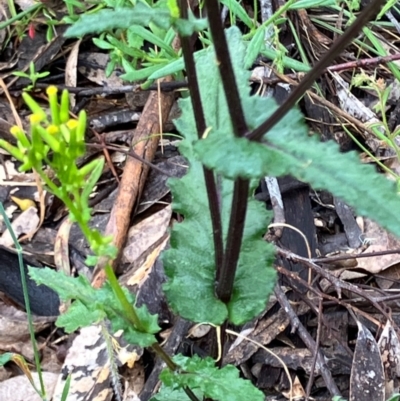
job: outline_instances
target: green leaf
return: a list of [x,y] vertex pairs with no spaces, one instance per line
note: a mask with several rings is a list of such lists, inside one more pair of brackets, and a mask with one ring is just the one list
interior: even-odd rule
[[160,48],[165,50],[167,54],[174,58],[177,56],[175,51],[174,51],[172,47],[165,43],[164,40],[158,37],[147,29],[141,26],[137,25],[135,26],[131,26],[129,29],[131,32],[139,36],[145,40],[159,47]]
[[67,333],[71,333],[83,327],[98,323],[102,321],[107,317],[104,311],[96,309],[92,310],[88,309],[84,304],[77,300],[69,306],[67,311],[62,314],[57,318],[56,325],[63,328]]
[[[228,178],[234,179],[240,176],[247,179],[258,178],[268,175],[282,176],[288,173],[287,166],[291,162],[291,158],[286,155],[258,143],[249,141],[245,138],[237,138],[233,135],[230,122],[226,121],[228,129],[220,130],[212,128],[206,139],[198,141],[194,144],[195,153],[208,167],[214,169]],[[247,90],[242,93],[243,106],[247,122],[250,129],[255,128],[276,110],[278,106],[273,99],[251,96]],[[303,135],[307,135],[307,129],[303,122],[303,115],[297,110],[293,109],[280,121],[272,129],[266,138],[273,134],[279,135],[285,131],[291,131],[297,136],[301,130]],[[293,145],[298,146],[297,139]]]
[[248,69],[252,66],[254,62],[259,55],[262,48],[265,47],[264,42],[265,27],[261,27],[259,28],[258,28],[255,34],[251,40],[247,48],[246,53],[244,64],[244,68]]
[[121,75],[120,77],[125,81],[133,82],[145,79],[151,79],[153,78],[149,78],[159,71],[163,69],[166,65],[168,66],[168,64],[157,64],[146,68],[142,68],[134,71],[131,71]]
[[240,378],[238,369],[232,365],[228,365],[220,369],[215,366],[215,360],[209,357],[202,359],[196,355],[191,358],[178,355],[173,358],[175,363],[181,367],[181,371],[177,372],[172,372],[169,370],[165,370],[160,374],[160,378],[165,386],[173,388],[182,388],[186,386],[193,390],[199,389],[205,396],[214,400],[225,401],[264,401],[264,394],[253,385],[251,381]]
[[[100,158],[93,162],[94,166],[92,166],[90,175],[87,177],[86,184],[83,190],[81,195],[81,199],[85,202],[87,202],[93,189],[97,183],[102,173],[104,165],[104,158]],[[88,164],[91,165],[91,163]]]
[[[285,68],[289,68],[299,72],[307,72],[311,70],[311,67],[299,61],[283,55],[282,60],[283,64]],[[266,47],[265,47],[261,50],[261,54],[272,61],[273,61],[277,58],[278,52],[274,49]]]
[[[158,315],[151,315],[145,305],[139,308],[135,307],[135,311],[138,316],[142,326],[146,332],[137,331],[134,326],[124,318],[124,311],[120,305],[119,301],[115,297],[110,285],[107,282],[101,289],[101,293],[98,298],[99,305],[106,304],[110,309],[108,312],[108,317],[111,322],[113,331],[116,332],[120,330],[124,330],[124,337],[127,342],[131,344],[135,344],[141,347],[148,347],[152,345],[157,341],[154,334],[160,331],[160,327],[158,325]],[[135,297],[126,288],[122,288],[130,304],[135,304]]]
[[101,49],[108,50],[114,49],[115,46],[114,46],[108,42],[102,39],[97,38],[93,38],[92,40],[95,45]]
[[250,18],[248,14],[241,4],[236,0],[221,0],[222,5],[223,4],[235,15],[244,23],[251,29],[254,27],[254,21]]
[[[188,401],[188,396],[183,389],[177,388],[179,389],[173,389],[173,388],[162,385],[159,391],[155,396],[150,399],[150,401]],[[203,399],[203,393],[198,389],[193,390],[193,391],[199,401]]]
[[[59,317],[57,321],[57,325],[66,329],[66,331],[73,331],[81,327],[87,326],[100,321],[106,317],[110,320],[114,332],[123,329],[125,338],[129,343],[136,344],[142,347],[150,346],[156,342],[154,334],[160,330],[157,323],[158,317],[150,314],[145,306],[135,309],[141,321],[142,325],[147,332],[141,332],[135,329],[131,323],[124,318],[124,310],[108,282],[99,289],[93,288],[87,278],[82,276],[75,278],[66,275],[62,272],[58,272],[49,268],[35,268],[29,267],[29,275],[39,284],[43,284],[55,290],[63,300],[74,300],[68,311]],[[135,304],[135,297],[124,287],[125,295],[131,304]]]
[[188,19],[178,19],[173,22],[175,27],[182,36],[189,36],[196,32],[198,32],[207,29],[208,25],[208,22],[206,18],[202,18],[198,19],[194,16],[192,11],[189,8],[188,13]]
[[131,56],[132,57],[141,57],[144,53],[140,50],[132,48],[116,38],[114,36],[110,35],[106,35],[106,38],[110,43],[112,45],[122,53],[122,54]]
[[139,37],[136,33],[132,32],[131,29],[133,27],[129,27],[127,31],[127,40],[128,44],[130,47],[140,49],[143,45],[144,43],[143,38]]
[[103,308],[98,308],[96,302],[96,290],[92,287],[88,279],[82,275],[75,278],[66,275],[62,272],[58,272],[49,268],[37,268],[29,267],[29,276],[39,284],[43,284],[51,288],[57,292],[61,299],[66,301],[73,300],[79,300],[70,306],[67,312],[59,316],[56,323],[59,327],[64,327],[68,333],[82,327],[86,326],[104,319],[105,315]]
[[67,301],[73,299],[77,299],[84,296],[86,300],[90,302],[93,301],[93,293],[94,289],[87,278],[83,276],[79,276],[75,278],[68,276],[62,272],[58,272],[53,269],[47,268],[39,268],[29,267],[29,275],[36,283],[45,285],[56,291],[62,300]]
[[311,8],[326,7],[335,6],[337,5],[335,0],[299,0],[292,4],[289,8],[290,10],[305,9]]
[[30,78],[30,75],[20,71],[14,71],[16,72],[12,72],[12,75],[19,77]]
[[4,366],[7,363],[12,360],[13,354],[11,353],[5,353],[1,355],[0,356],[0,366]]
[[[148,78],[151,80],[155,80],[170,75],[172,75],[183,70],[184,70],[185,67],[183,57],[181,57],[171,62],[164,66],[163,66],[151,74]],[[204,49],[194,53],[194,57],[195,59],[196,60],[208,49]]]
[[[377,173],[373,166],[361,164],[355,152],[341,153],[337,144],[333,142],[322,143],[316,136],[310,138],[300,111],[293,109],[277,124],[268,133],[265,137],[266,144],[251,142],[243,138],[237,138],[233,136],[229,119],[222,122],[207,121],[208,126],[213,128],[205,140],[195,141],[194,148],[195,154],[206,166],[231,179],[238,177],[251,178],[259,178],[265,175],[279,176],[289,174],[302,181],[310,183],[314,188],[328,190],[355,208],[359,214],[368,216],[400,237],[400,200],[395,188],[395,184]],[[278,108],[274,100],[249,96],[248,90],[241,90],[241,97],[249,129],[255,128]],[[218,109],[221,113],[221,104]]]
[[[196,160],[193,147],[198,138],[190,99],[180,100],[182,116],[175,124],[180,133],[185,137],[180,146],[180,151],[191,162],[187,175],[181,179],[171,179],[169,183],[173,196],[173,209],[186,217],[182,223],[174,225],[171,235],[171,247],[164,255],[164,263],[166,274],[169,279],[164,288],[171,306],[183,317],[198,322],[208,321],[220,325],[226,318],[235,324],[240,324],[254,317],[263,310],[275,283],[275,272],[272,266],[274,254],[274,247],[261,239],[272,216],[260,202],[255,201],[250,194],[241,252],[231,300],[227,306],[215,297],[215,266],[212,236],[212,227],[204,179],[202,164]],[[199,82],[207,82],[207,85],[200,85],[200,89],[207,125],[218,131],[230,131],[231,123],[219,74],[215,60],[214,50],[210,48],[201,53],[196,64]],[[248,83],[249,73],[243,69],[243,60],[246,49],[237,28],[230,28],[227,33],[233,65],[240,90],[246,93],[250,90]],[[233,180],[221,178],[219,182],[224,243],[226,240],[233,193]],[[242,64],[238,63],[239,58]]]
[[104,9],[94,14],[85,14],[72,26],[68,28],[64,35],[67,37],[80,37],[86,34],[98,32],[102,32],[118,28],[123,29],[127,29],[133,25],[148,26],[150,22],[153,22],[163,29],[168,29],[170,25],[171,19],[169,11],[165,9],[153,9],[141,2],[132,8],[119,8],[112,10],[108,9]]

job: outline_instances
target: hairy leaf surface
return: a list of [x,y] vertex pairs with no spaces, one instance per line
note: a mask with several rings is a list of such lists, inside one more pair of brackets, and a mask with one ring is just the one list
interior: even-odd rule
[[68,28],[64,35],[67,37],[79,37],[89,33],[104,32],[113,29],[127,29],[133,26],[148,26],[151,22],[163,29],[168,29],[172,24],[184,35],[189,35],[196,31],[202,30],[207,27],[207,23],[206,19],[195,19],[191,13],[189,20],[174,18],[168,8],[164,7],[155,7],[153,8],[146,4],[138,2],[135,7],[129,8],[103,9],[94,14],[84,14],[78,21]]
[[[333,141],[321,142],[317,136],[310,137],[300,111],[293,109],[264,136],[265,143],[256,143],[243,138],[235,138],[231,131],[212,130],[206,139],[198,141],[194,146],[196,154],[206,166],[231,179],[238,177],[249,178],[260,178],[266,175],[279,176],[289,174],[300,180],[311,184],[314,189],[328,190],[352,206],[359,214],[368,216],[400,237],[400,200],[395,189],[395,184],[376,172],[373,166],[361,164],[355,152],[341,153],[337,144]],[[275,111],[278,107],[274,100],[257,97],[249,98],[248,94],[243,100],[247,121],[251,129],[257,126]]]
[[[66,275],[62,272],[58,272],[49,268],[35,268],[29,267],[29,276],[39,284],[44,284],[54,290],[59,294],[60,298],[66,301],[71,300],[75,300],[67,311],[58,318],[56,324],[60,327],[64,327],[67,332],[71,332],[83,327],[96,323],[98,323],[106,318],[110,320],[114,332],[123,329],[125,338],[128,342],[144,347],[150,346],[156,342],[156,338],[153,334],[160,330],[157,321],[157,315],[151,315],[145,306],[135,309],[146,332],[141,332],[135,329],[132,324],[123,318],[125,313],[108,282],[100,289],[93,288],[87,278],[82,276],[75,278]],[[135,299],[125,287],[124,291],[130,303],[134,304]]]
[[224,401],[260,401],[264,400],[264,394],[253,385],[251,381],[240,378],[238,369],[232,365],[228,365],[220,369],[215,366],[215,360],[209,357],[203,359],[195,355],[191,358],[185,357],[181,355],[177,355],[173,359],[175,363],[181,367],[181,372],[172,372],[166,369],[160,374],[160,378],[164,385],[171,388],[182,388],[186,386],[194,390],[198,389],[207,397],[215,400]]
[[98,32],[104,32],[113,29],[127,29],[132,25],[146,26],[152,22],[164,29],[168,29],[170,24],[170,14],[168,9],[154,9],[142,3],[138,3],[135,7],[131,8],[105,9],[93,14],[82,15],[80,19],[65,32],[65,36],[70,37],[78,37],[86,34]]
[[[171,306],[182,316],[193,321],[220,324],[226,319],[236,324],[240,324],[253,318],[263,310],[275,282],[275,272],[272,267],[274,251],[271,245],[261,239],[272,216],[265,209],[264,205],[249,197],[243,241],[231,300],[227,306],[215,297],[215,277],[216,273],[213,244],[212,227],[202,165],[196,158],[193,152],[193,145],[198,139],[190,99],[185,99],[180,102],[182,117],[175,122],[177,128],[185,138],[180,145],[180,151],[190,162],[190,167],[186,176],[181,179],[170,179],[169,184],[174,197],[173,209],[184,216],[184,221],[174,226],[171,235],[171,248],[165,252],[164,262],[166,273],[169,279],[164,288]],[[230,119],[216,63],[214,52],[212,48],[203,51],[196,64],[204,110],[208,125],[224,135],[230,130]],[[219,176],[217,180],[220,197],[223,226],[223,239],[226,240],[233,193],[233,181]],[[228,34],[229,44],[234,50],[233,55],[243,60],[246,48],[237,29],[229,29]],[[242,91],[248,91],[248,72],[240,65],[234,62],[238,84]]]

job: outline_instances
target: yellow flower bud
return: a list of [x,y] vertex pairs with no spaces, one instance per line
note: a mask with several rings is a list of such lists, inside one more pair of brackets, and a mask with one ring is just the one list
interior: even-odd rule
[[29,116],[31,124],[35,124],[35,125],[40,123],[43,119],[43,117],[42,115],[38,113],[35,113]]
[[66,124],[69,129],[71,130],[76,129],[78,125],[78,121],[74,119],[70,119]]
[[21,130],[18,126],[12,126],[10,129],[10,133],[14,136],[16,137],[20,134]]
[[58,90],[58,88],[56,86],[52,85],[47,88],[46,92],[48,96],[53,96],[57,94]]
[[60,132],[59,127],[53,124],[52,124],[48,126],[46,130],[47,130],[47,132],[51,135],[55,135]]

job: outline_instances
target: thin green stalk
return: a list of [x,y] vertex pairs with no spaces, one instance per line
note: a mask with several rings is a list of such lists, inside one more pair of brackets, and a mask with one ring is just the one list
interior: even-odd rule
[[[305,65],[310,66],[307,56],[301,41],[293,24],[291,20],[289,18],[288,20],[289,26],[291,30],[293,36],[296,43],[297,48],[300,54],[302,61]],[[314,86],[318,93],[321,97],[324,97],[323,93],[318,83],[315,83]]]
[[126,313],[128,318],[130,322],[134,324],[135,327],[138,331],[145,332],[145,330],[133,306],[129,302],[118,281],[112,268],[108,262],[105,267],[105,272],[114,293],[119,300]]
[[[345,32],[344,31],[333,26],[325,22],[320,20],[317,18],[311,18],[311,21],[317,25],[331,32],[336,34],[341,35]],[[359,39],[355,39],[353,43],[363,48],[365,51],[369,51],[377,55],[379,55],[376,49],[370,46],[364,42]]]
[[[378,55],[383,56],[387,56],[388,54],[387,52],[371,30],[365,27],[364,26],[363,31],[363,32],[368,39],[372,43],[376,50]],[[400,71],[396,64],[394,62],[390,62],[386,64],[397,80],[400,81]]]
[[[93,243],[93,237],[90,229],[86,222],[81,217],[82,215],[80,211],[75,205],[68,195],[64,196],[59,189],[48,177],[41,169],[37,169],[40,176],[52,193],[61,199],[67,207],[70,212],[75,218],[82,232],[88,241],[91,247],[99,245],[101,244]],[[138,330],[143,332],[145,331],[142,324],[133,307],[129,302],[119,284],[114,272],[108,262],[105,267],[105,272],[115,295],[119,300],[126,313],[129,320],[135,327]]]
[[[259,28],[262,27],[266,27],[273,23],[285,12],[294,4],[299,0],[289,0],[282,6],[269,18],[263,23],[261,24]],[[246,35],[242,36],[244,40],[249,40],[254,36],[255,32],[254,30]]]
[[[173,361],[170,357],[158,343],[154,343],[151,347],[154,352],[165,362],[168,368],[172,371],[177,371],[178,367]],[[184,387],[183,389],[188,396],[191,401],[200,401],[197,397],[189,387]]]
[[33,5],[33,6],[9,19],[1,23],[0,24],[0,30],[5,28],[17,21],[28,15],[34,11],[43,7],[43,4],[39,2],[39,3]]
[[378,159],[364,146],[357,139],[347,128],[344,124],[342,127],[350,138],[354,141],[358,147],[370,157],[371,157],[378,166],[387,173],[391,175],[398,181],[400,177],[396,174],[389,168],[385,165]]
[[31,309],[30,304],[26,278],[23,259],[22,254],[22,248],[17,239],[14,232],[6,213],[2,202],[0,202],[0,213],[2,216],[13,241],[17,252],[19,264],[21,279],[22,288],[23,292],[26,311],[28,320],[28,327],[30,335],[30,338],[33,350],[35,363],[39,379],[40,387],[40,392],[36,387],[32,381],[32,383],[36,391],[43,400],[44,401],[46,400],[46,390],[44,384],[40,361],[40,359],[36,341]]
[[151,346],[154,351],[166,364],[168,368],[172,371],[176,371],[178,367],[172,360],[170,357],[164,350],[159,343],[155,343]]
[[253,3],[253,21],[254,27],[257,27],[257,23],[258,9],[258,0],[254,0]]
[[[362,30],[364,34],[372,44],[375,48],[374,50],[377,55],[384,56],[388,56],[387,52],[375,35],[369,28],[365,26]],[[400,81],[400,71],[395,63],[391,62],[392,63],[387,63],[388,68],[389,68],[396,78],[396,79]],[[354,14],[338,6],[331,6],[334,10],[343,12],[344,15],[350,19],[354,19]]]
[[12,17],[15,17],[17,14],[14,1],[12,0],[7,0],[7,2],[8,8]]
[[307,56],[301,41],[298,35],[297,31],[294,26],[291,20],[289,18],[287,21],[288,23],[294,39],[296,43],[297,50],[299,51],[301,59],[304,65],[310,66]]

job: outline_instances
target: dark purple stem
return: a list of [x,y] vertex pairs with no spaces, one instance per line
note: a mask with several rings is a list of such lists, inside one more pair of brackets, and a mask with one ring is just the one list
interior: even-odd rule
[[[217,269],[216,282],[216,295],[223,302],[228,303],[232,294],[234,280],[240,253],[244,228],[248,197],[249,183],[247,180],[237,179],[235,182],[227,240],[224,256],[223,263],[220,269]],[[247,127],[235,78],[224,30],[219,14],[219,5],[218,0],[206,0],[205,3],[209,20],[211,32],[221,78],[231,118],[234,135],[238,137],[245,135],[247,131]]]
[[[201,100],[192,48],[190,42],[190,37],[186,36],[181,36],[180,38],[188,81],[188,85],[190,92],[192,105],[196,123],[199,138],[201,138],[207,128]],[[207,191],[212,224],[215,255],[215,260],[216,268],[223,265],[223,251],[222,228],[220,208],[217,188],[213,172],[203,166],[203,169]],[[185,0],[180,0],[180,10],[182,18],[188,18],[187,3]]]

